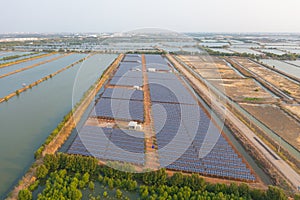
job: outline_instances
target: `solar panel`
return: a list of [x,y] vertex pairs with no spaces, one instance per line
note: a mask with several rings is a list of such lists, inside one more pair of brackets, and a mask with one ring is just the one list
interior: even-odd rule
[[111,85],[128,86],[142,86],[143,84],[143,80],[140,76],[140,78],[136,77],[138,78],[126,77],[118,77],[114,76],[111,80],[110,83]]
[[148,75],[148,79],[177,79],[177,77],[174,73],[170,72],[147,72]]
[[152,108],[155,129],[158,148],[159,159],[161,166],[165,166],[169,169],[196,173],[200,173],[206,175],[235,179],[249,180],[253,181],[255,178],[247,167],[221,134],[218,128],[212,123],[211,124],[209,118],[198,105],[159,103],[154,102]]
[[137,55],[126,55],[123,60],[123,62],[141,62],[141,56],[136,54]]
[[146,64],[147,68],[155,68],[157,70],[165,70],[167,71],[171,69],[168,65],[168,62],[160,55],[145,55]]
[[143,75],[141,71],[134,71],[128,70],[130,71],[120,70],[119,70],[115,73],[115,77],[121,76],[134,78],[138,78],[142,79],[143,77]]
[[124,88],[106,88],[103,94],[102,93],[102,97],[108,98],[121,99],[134,100],[138,100],[143,101],[144,97],[143,91],[140,90],[136,90]]
[[73,154],[77,154],[89,156],[93,156],[99,159],[112,160],[116,161],[128,162],[138,164],[144,164],[144,133],[132,130],[124,130],[118,129],[104,128],[92,126],[84,126],[80,131],[73,142],[68,150],[68,153]]
[[149,79],[150,96],[152,101],[161,102],[171,103],[192,104],[197,104],[197,102],[187,88],[183,86],[183,84],[177,79],[172,79],[168,80],[164,79]]
[[134,120],[135,121],[144,121],[144,105],[142,101],[136,101],[130,100],[118,99],[100,98],[100,99],[95,106],[95,112],[91,113],[93,117],[102,117],[106,118],[123,120],[130,121]]

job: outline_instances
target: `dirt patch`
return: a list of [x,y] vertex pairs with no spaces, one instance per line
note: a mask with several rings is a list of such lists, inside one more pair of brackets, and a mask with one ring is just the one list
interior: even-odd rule
[[285,104],[281,106],[289,112],[295,115],[300,119],[300,105],[293,105]]
[[209,80],[213,85],[221,91],[224,90],[227,96],[237,102],[248,102],[257,103],[272,102],[272,103],[276,102],[276,100],[271,94],[267,92],[254,81],[255,80],[249,79],[225,79],[221,80]]
[[222,69],[215,68],[212,68],[208,69],[196,69],[196,70],[201,76],[206,78],[209,79],[221,79],[219,78],[226,79],[241,79],[242,77],[235,72],[235,71],[231,69],[227,69],[221,68]]
[[300,100],[300,85],[291,80],[286,77],[277,73],[270,69],[264,67],[260,65],[245,58],[234,58],[235,61],[247,68],[276,87],[285,93],[299,100]]
[[257,119],[260,121],[285,140],[297,149],[300,150],[300,126],[299,122],[290,116],[276,105],[260,104],[261,105],[255,104],[251,104],[241,103],[240,105]]

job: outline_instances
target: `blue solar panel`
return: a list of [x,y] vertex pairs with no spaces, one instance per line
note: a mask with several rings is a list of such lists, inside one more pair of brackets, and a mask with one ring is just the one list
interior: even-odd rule
[[138,164],[144,164],[144,133],[136,131],[96,127],[94,126],[84,126],[76,137],[72,144],[68,150],[68,153],[73,154],[77,154],[89,156],[93,156],[100,159],[128,162]]
[[121,76],[127,77],[138,78],[142,79],[143,77],[143,75],[141,71],[132,71],[118,70],[115,74],[116,77]]
[[174,73],[170,72],[147,72],[148,75],[148,79],[177,79],[177,77]]
[[138,101],[128,100],[118,99],[100,98],[100,99],[95,106],[95,112],[91,113],[92,116],[108,118],[113,119],[125,120],[130,121],[134,120],[135,121],[144,121],[144,105],[142,101]]
[[162,70],[167,71],[171,69],[168,65],[168,62],[160,55],[145,55],[146,63],[147,68],[155,68],[157,70]]
[[143,101],[144,97],[143,91],[139,90],[128,89],[124,88],[107,88],[102,95],[102,97],[108,98],[121,99],[134,100],[138,100]]
[[255,180],[255,178],[247,167],[221,134],[218,128],[212,123],[211,124],[209,118],[198,105],[159,103],[154,102],[152,109],[158,149],[159,158],[161,166],[165,166],[169,169],[190,172],[199,173],[206,175],[228,178],[232,179]]
[[129,86],[142,86],[143,84],[143,79],[142,77],[138,78],[137,76],[137,78],[127,77],[116,77],[116,76],[112,78],[110,82],[111,85]]
[[124,57],[123,62],[141,62],[141,56],[137,54],[132,54],[130,55],[128,54]]
[[197,102],[190,92],[189,92],[187,88],[183,86],[183,84],[177,79],[172,79],[168,80],[164,79],[149,79],[150,95],[152,101],[161,102],[171,103],[192,104],[197,104]]

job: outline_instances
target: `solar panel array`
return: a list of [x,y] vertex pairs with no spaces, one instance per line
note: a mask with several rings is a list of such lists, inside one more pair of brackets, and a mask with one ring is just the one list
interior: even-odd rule
[[143,91],[142,90],[138,90],[123,88],[106,88],[104,92],[101,97],[108,98],[121,99],[132,100],[136,100],[143,101],[144,97]]
[[143,79],[141,78],[125,77],[119,77],[115,76],[111,79],[110,83],[111,85],[118,86],[142,86],[143,84]]
[[118,161],[125,162],[133,163],[143,165],[145,161],[144,154],[144,133],[136,131],[106,128],[97,127],[93,126],[84,126],[76,137],[74,141],[68,150],[68,153],[72,154],[76,154],[89,156],[93,156],[99,159]]
[[[155,72],[148,72],[150,95],[152,102],[152,111],[157,142],[159,158],[160,164],[168,169],[187,172],[199,173],[204,175],[243,180],[253,181],[256,179],[250,170],[232,147],[221,134],[217,127],[212,123],[210,123],[210,119],[197,103],[193,96],[174,73],[168,72],[161,73]],[[145,146],[144,141],[144,133],[135,131],[124,130],[89,126],[84,126],[80,133],[76,138],[68,151],[70,153],[90,156],[94,156],[100,159],[128,162],[143,165],[145,162],[144,150]],[[101,96],[95,107],[95,110],[90,114],[93,116],[143,122],[144,116],[143,91],[123,88],[107,88]],[[119,67],[117,72],[109,84],[128,85],[142,85],[142,77],[138,78],[139,71],[133,70],[133,67],[141,68],[136,61],[141,57],[134,55],[127,55]],[[146,55],[146,63],[148,68],[154,63],[163,66],[162,68],[170,70],[165,60],[159,55]],[[120,81],[121,75],[125,77],[124,81]]]
[[141,62],[141,56],[137,54],[128,54],[124,57],[123,62]]
[[[255,177],[247,167],[241,158],[237,154],[220,133],[218,129],[210,121],[210,120],[201,109],[198,115],[196,106],[161,103],[157,103],[162,106],[163,106],[166,111],[168,116],[166,122],[163,118],[162,113],[159,109],[153,109],[153,113],[155,129],[157,132],[156,137],[159,150],[160,162],[162,166],[167,166],[166,168],[174,170],[198,173],[215,176],[254,181]],[[195,132],[195,126],[197,129]]]
[[168,72],[148,72],[147,75],[148,73],[148,78],[151,79],[177,79],[177,77],[174,73]]
[[144,120],[144,106],[143,101],[138,101],[122,99],[121,99],[100,98],[100,100],[96,103],[95,108],[95,112],[91,113],[92,117],[98,117],[105,118],[122,120],[131,121],[136,121],[143,122]]
[[[148,72],[150,92],[150,96],[152,101],[152,111],[157,142],[159,158],[161,166],[165,166],[169,169],[188,172],[199,173],[212,176],[250,181],[254,181],[255,177],[250,170],[222,135],[219,130],[214,124],[210,122],[210,119],[198,104],[192,95],[179,79],[174,75],[177,78],[166,78],[171,76],[167,73],[162,73]],[[149,56],[145,58],[147,62],[152,62],[163,63],[162,59],[158,59],[157,56]]]
[[197,102],[192,95],[184,85],[180,82],[178,78],[175,79],[149,79],[150,96],[152,101],[157,102],[180,103],[183,104],[197,104]]
[[167,61],[160,55],[145,55],[146,62],[147,68],[155,68],[157,70],[171,70],[171,69],[168,65]]
[[137,78],[142,80],[143,75],[141,71],[131,71],[119,70],[115,73],[115,77],[126,77],[133,78]]
[[123,60],[120,64],[116,72],[110,81],[110,85],[119,86],[142,86],[143,84],[143,77],[142,70],[141,59],[142,58],[137,55],[134,54],[130,55],[126,55]]

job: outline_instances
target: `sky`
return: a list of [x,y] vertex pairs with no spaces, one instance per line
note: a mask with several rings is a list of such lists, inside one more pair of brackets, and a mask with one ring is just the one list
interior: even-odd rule
[[1,0],[0,25],[0,33],[17,32],[122,32],[134,30],[142,28],[157,28],[170,30],[178,32],[296,32],[300,33],[300,0],[188,0],[80,0],[8,0],[10,1]]

